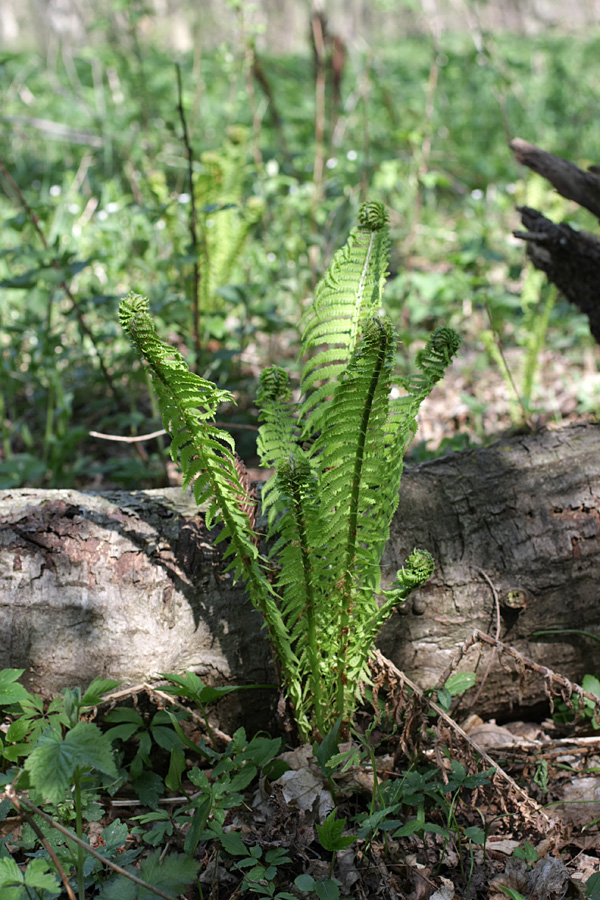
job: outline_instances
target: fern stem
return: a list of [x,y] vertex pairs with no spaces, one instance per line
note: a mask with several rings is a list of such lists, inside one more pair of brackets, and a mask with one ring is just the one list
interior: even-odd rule
[[359,336],[359,330],[361,319],[361,312],[363,308],[363,304],[365,289],[371,274],[371,261],[377,235],[377,231],[368,231],[369,238],[368,247],[356,294],[356,308],[352,326],[349,348],[350,353],[354,352]]
[[378,319],[373,319],[380,330],[380,344],[363,409],[356,451],[351,489],[343,585],[340,593],[341,605],[339,621],[339,638],[338,642],[336,704],[338,714],[345,717],[346,707],[345,699],[347,678],[345,657],[348,644],[348,638],[352,605],[353,568],[355,559],[362,471],[365,457],[367,434],[376,391],[383,369],[389,337],[386,330]]
[[311,559],[301,493],[296,484],[292,492],[293,514],[297,525],[304,580],[304,591],[306,599],[307,633],[310,665],[309,682],[313,701],[316,726],[322,737],[325,732],[323,713],[323,695],[321,689],[321,675],[320,656],[317,643],[316,624],[316,609]]

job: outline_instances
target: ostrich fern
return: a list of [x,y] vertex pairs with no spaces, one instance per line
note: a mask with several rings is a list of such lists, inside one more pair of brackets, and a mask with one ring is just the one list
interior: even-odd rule
[[323,736],[339,718],[348,723],[358,701],[360,681],[368,678],[368,659],[379,629],[395,607],[430,576],[434,562],[427,551],[413,550],[391,588],[381,587],[381,559],[398,501],[405,449],[415,433],[418,407],[444,373],[460,345],[458,335],[447,327],[436,331],[416,360],[418,373],[400,381],[406,393],[398,399],[391,399],[396,341],[390,322],[380,314],[388,257],[387,215],[381,203],[369,203],[361,207],[358,224],[332,262],[303,321],[301,350],[305,358],[300,400],[294,403],[287,373],[276,365],[262,372],[258,397],[261,424],[258,445],[262,465],[276,469],[262,490],[262,504],[268,520],[269,559],[259,555],[248,513],[248,496],[239,478],[232,438],[213,424],[219,402],[233,399],[229,393],[189,372],[181,354],[157,337],[145,299],[132,294],[121,302],[120,323],[150,367],[164,425],[171,438],[171,456],[183,469],[184,486],[192,484],[197,503],[208,501],[207,524],[219,519],[223,526],[218,540],[228,540],[227,557],[236,577],[245,580],[251,599],[264,618],[301,737]]

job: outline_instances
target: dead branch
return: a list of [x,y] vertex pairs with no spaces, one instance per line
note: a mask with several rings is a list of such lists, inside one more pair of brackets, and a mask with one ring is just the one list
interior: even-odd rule
[[600,178],[595,171],[584,171],[574,164],[562,158],[547,152],[520,138],[515,138],[509,145],[514,154],[517,161],[538,173],[552,184],[561,196],[574,201],[579,205],[587,209],[600,219]]

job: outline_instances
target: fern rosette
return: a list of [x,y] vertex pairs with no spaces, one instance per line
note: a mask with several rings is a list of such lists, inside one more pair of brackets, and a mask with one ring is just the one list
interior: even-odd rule
[[171,454],[183,467],[185,484],[193,483],[196,500],[209,502],[208,519],[220,516],[234,573],[246,579],[251,598],[264,615],[301,738],[323,737],[340,718],[347,725],[352,719],[378,631],[397,605],[433,573],[433,559],[427,551],[415,550],[398,573],[396,584],[386,589],[381,586],[381,559],[398,504],[404,454],[416,431],[418,410],[457,352],[460,340],[450,328],[439,328],[416,358],[417,374],[395,381],[404,387],[405,395],[391,399],[397,338],[389,320],[380,315],[389,249],[387,214],[382,204],[371,203],[361,206],[358,224],[333,260],[302,323],[301,348],[305,361],[300,382],[300,398],[294,402],[288,373],[277,365],[263,371],[257,400],[261,422],[257,447],[262,464],[275,471],[262,490],[262,507],[268,521],[269,563],[258,554],[242,500],[247,498],[236,471],[231,438],[213,424],[218,404],[232,395],[189,373],[181,354],[158,339],[145,302],[133,295],[122,302],[121,319],[125,330],[150,365],[164,424],[172,439]]

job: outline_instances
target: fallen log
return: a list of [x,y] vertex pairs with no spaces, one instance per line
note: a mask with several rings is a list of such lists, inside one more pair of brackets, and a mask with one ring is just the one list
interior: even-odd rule
[[[214,683],[272,682],[277,677],[259,615],[221,566],[221,554],[190,496],[172,488],[164,491],[110,492],[11,490],[0,492],[0,668],[26,668],[26,684],[47,697],[65,686],[86,685],[94,676],[115,677],[130,685],[163,672],[180,672],[190,667]],[[379,649],[423,688],[434,685],[462,642],[476,629],[496,636],[533,659],[577,681],[587,672],[597,672],[597,649],[594,642],[572,630],[600,633],[598,573],[600,568],[600,426],[580,425],[503,439],[492,447],[457,453],[405,469],[399,506],[384,559],[384,576],[388,583],[415,545],[430,550],[438,562],[434,577],[383,627]],[[494,664],[476,704],[478,714],[503,718],[531,713],[545,703],[543,679]],[[568,629],[571,634],[535,636],[550,629]],[[468,655],[461,667],[473,669],[476,659]],[[251,712],[250,694],[244,694],[244,711]]]

